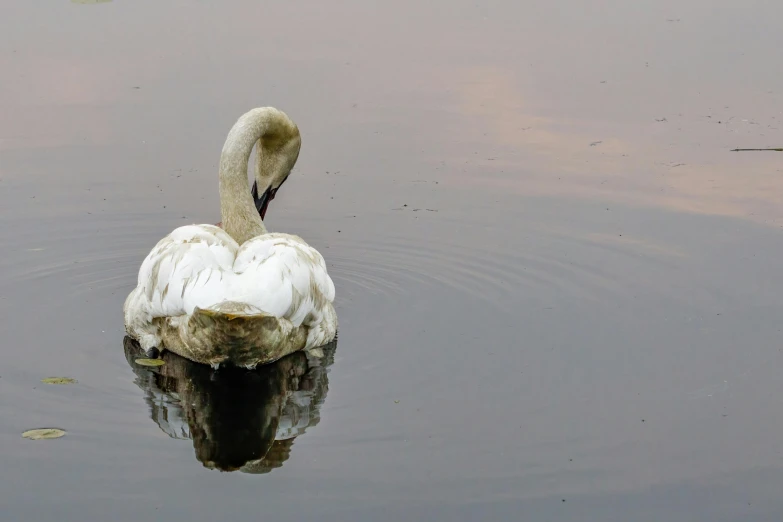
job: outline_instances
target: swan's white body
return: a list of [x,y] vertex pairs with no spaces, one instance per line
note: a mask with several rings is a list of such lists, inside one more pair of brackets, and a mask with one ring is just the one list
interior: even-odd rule
[[[246,178],[247,158],[254,142],[259,139],[259,169],[256,180],[273,187],[276,173],[264,172],[260,156],[269,152],[256,134],[270,133],[270,124],[253,126],[250,112],[240,119],[230,133],[221,159],[221,200],[225,230],[213,225],[193,225],[180,227],[158,242],[143,262],[138,277],[138,286],[129,294],[124,307],[126,330],[146,351],[155,348],[168,349],[195,361],[216,366],[225,362],[249,367],[276,360],[296,350],[314,348],[329,342],[336,337],[337,319],[333,304],[335,289],[321,254],[297,236],[277,233],[267,233],[254,206],[251,215],[242,214],[250,197]],[[237,167],[226,159],[237,140],[243,141],[244,166],[236,176],[227,172]],[[284,173],[277,186],[282,183],[296,160],[299,145],[297,140],[293,160],[276,170]],[[241,245],[232,235],[240,237]]]

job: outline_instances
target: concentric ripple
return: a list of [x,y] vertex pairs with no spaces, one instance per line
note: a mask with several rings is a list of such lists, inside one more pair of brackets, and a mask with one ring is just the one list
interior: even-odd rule
[[395,236],[357,242],[342,237],[325,252],[328,267],[341,296],[348,297],[365,292],[380,295],[403,295],[412,286],[443,286],[455,290],[469,299],[478,299],[494,305],[503,301],[509,296],[526,293],[543,298],[553,294],[570,296],[575,299],[606,301],[627,294],[628,287],[643,284],[631,271],[625,273],[609,272],[612,259],[633,256],[636,270],[647,272],[666,269],[666,259],[658,255],[639,256],[633,244],[614,244],[566,234],[557,235],[549,234],[530,235],[528,250],[523,249],[525,241],[456,243],[438,239],[422,241],[415,238]]

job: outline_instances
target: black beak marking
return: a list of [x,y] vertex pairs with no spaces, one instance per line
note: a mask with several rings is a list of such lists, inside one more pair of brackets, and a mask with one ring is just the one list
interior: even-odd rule
[[264,219],[269,204],[275,197],[276,193],[285,181],[285,178],[278,187],[273,189],[271,186],[266,189],[264,193],[259,196],[257,182],[254,181],[251,191],[254,201],[255,206],[261,218]]

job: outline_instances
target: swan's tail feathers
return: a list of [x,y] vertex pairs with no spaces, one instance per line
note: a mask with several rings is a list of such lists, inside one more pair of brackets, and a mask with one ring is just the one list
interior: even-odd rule
[[226,301],[203,309],[196,307],[193,312],[187,319],[169,323],[168,333],[178,336],[182,342],[182,355],[194,361],[215,366],[222,364],[250,367],[275,361],[305,346],[307,335],[306,328],[294,326],[289,320],[272,316],[253,306],[239,302]]
[[200,317],[208,323],[209,319],[205,318],[211,318],[216,321],[232,321],[236,319],[245,320],[253,318],[258,319],[263,318],[278,319],[266,313],[262,310],[250,304],[233,301],[224,301],[206,308],[195,307],[192,317]]

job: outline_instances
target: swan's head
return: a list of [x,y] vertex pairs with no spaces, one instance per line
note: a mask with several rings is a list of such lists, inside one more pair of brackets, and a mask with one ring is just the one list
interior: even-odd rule
[[257,153],[255,179],[252,190],[256,207],[262,219],[264,218],[268,205],[275,197],[278,190],[288,177],[298,158],[301,145],[301,137],[297,127],[286,114],[275,109],[270,109],[275,112],[266,133],[258,141],[256,147]]

